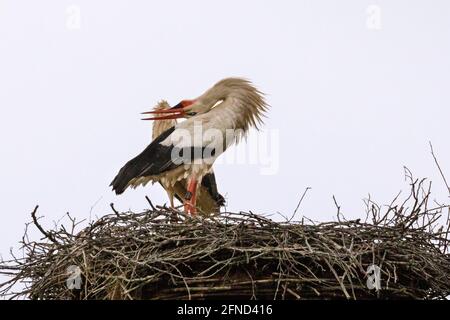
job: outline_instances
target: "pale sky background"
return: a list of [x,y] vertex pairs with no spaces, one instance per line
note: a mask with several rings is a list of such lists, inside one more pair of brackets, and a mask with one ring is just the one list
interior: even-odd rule
[[[223,77],[243,76],[252,80],[266,95],[271,107],[261,135],[278,131],[280,143],[273,148],[272,159],[279,159],[279,169],[274,175],[263,175],[259,164],[221,164],[215,168],[220,192],[228,198],[228,211],[248,210],[266,214],[279,212],[291,216],[306,186],[311,188],[298,213],[322,221],[335,219],[334,194],[348,218],[365,217],[363,200],[369,192],[380,204],[388,204],[400,189],[408,191],[402,166],[407,165],[417,177],[428,177],[434,181],[434,197],[445,201],[447,194],[429,151],[428,140],[432,141],[444,170],[450,175],[449,119],[450,113],[450,2],[445,0],[327,1],[248,1],[122,1],[0,0],[0,207],[0,254],[7,259],[9,247],[16,247],[34,205],[40,204],[39,215],[44,215],[43,225],[48,228],[68,211],[79,220],[111,213],[109,205],[113,201],[118,210],[147,208],[146,194],[157,204],[167,202],[166,194],[157,185],[115,196],[107,186],[123,164],[143,150],[150,140],[150,123],[140,121],[140,114],[163,98],[174,104],[185,98],[194,98]],[[252,139],[242,145],[239,150],[247,150]]]

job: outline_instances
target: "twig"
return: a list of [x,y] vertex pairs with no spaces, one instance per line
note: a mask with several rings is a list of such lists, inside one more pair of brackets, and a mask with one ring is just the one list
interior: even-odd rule
[[431,141],[429,141],[430,149],[431,149],[431,153],[435,162],[436,165],[445,184],[448,192],[450,196],[450,187],[443,172],[439,163],[436,156],[435,155]]
[[332,197],[335,205],[337,209],[337,218],[339,222],[341,222],[340,217],[341,213],[340,209],[341,211],[341,207],[338,204],[336,199],[334,195]]
[[153,211],[156,211],[157,210],[150,199],[149,198],[148,196],[145,196],[146,199]]
[[36,213],[39,207],[39,205],[36,205],[36,206],[32,212],[31,214],[33,221],[34,224],[39,230],[43,235],[51,241],[55,243],[57,243],[57,242],[54,237],[50,233],[46,232],[38,222],[38,220],[36,216]]
[[307,187],[304,191],[293,214],[289,220],[288,220],[289,222],[292,221],[292,220],[295,216],[305,196],[309,189],[310,191],[311,187]]
[[110,203],[110,206],[114,213],[119,217],[120,217],[120,216],[119,212],[115,209],[114,204],[115,203]]

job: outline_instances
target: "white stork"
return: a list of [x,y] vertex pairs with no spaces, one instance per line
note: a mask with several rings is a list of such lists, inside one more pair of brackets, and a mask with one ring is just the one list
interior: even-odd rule
[[[220,211],[220,207],[225,204],[225,199],[218,191],[214,172],[211,168],[211,172],[204,176],[197,190],[197,199],[196,208],[202,213],[211,214],[211,213]],[[178,181],[173,185],[165,177],[165,175],[161,175],[160,185],[167,191],[171,207],[174,208],[174,197],[183,203],[187,192],[187,182],[185,179]],[[177,125],[177,121],[174,119],[167,119],[153,122],[152,135],[152,140],[156,139],[166,131]],[[164,99],[155,106],[154,111],[157,111],[170,109],[170,105]],[[141,184],[143,185],[147,184],[150,180],[148,177],[144,177],[134,183],[132,186],[134,188]]]
[[239,78],[227,78],[220,81],[196,99],[190,100],[184,100],[170,109],[145,112],[156,116],[142,120],[165,120],[183,118],[188,119],[163,132],[140,154],[125,165],[114,179],[111,184],[116,194],[121,194],[128,186],[147,181],[159,181],[163,178],[166,184],[174,186],[180,180],[187,179],[187,194],[184,201],[185,211],[192,214],[196,214],[197,187],[204,176],[211,172],[212,165],[219,155],[223,153],[229,146],[238,141],[247,133],[250,127],[257,127],[262,121],[262,117],[268,108],[262,93],[252,85],[250,81]]

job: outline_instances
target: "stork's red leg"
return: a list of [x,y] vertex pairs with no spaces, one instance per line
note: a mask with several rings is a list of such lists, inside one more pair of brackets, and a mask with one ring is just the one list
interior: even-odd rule
[[191,178],[188,183],[188,185],[187,190],[190,195],[190,199],[186,201],[184,205],[185,211],[194,215],[196,214],[196,201],[197,181],[195,178]]

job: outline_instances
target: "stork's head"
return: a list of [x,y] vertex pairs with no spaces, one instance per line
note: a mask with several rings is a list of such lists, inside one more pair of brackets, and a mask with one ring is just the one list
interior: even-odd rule
[[[249,124],[256,125],[256,122],[261,122],[261,117],[267,106],[261,93],[247,80],[239,78],[226,78],[217,83],[196,99],[188,100],[183,100],[172,108],[166,110],[145,112],[143,114],[151,114],[156,116],[142,120],[161,120],[193,117],[202,114],[206,113],[217,107],[228,105],[237,105],[242,116],[243,126],[246,130]],[[231,104],[225,104],[228,100]]]

